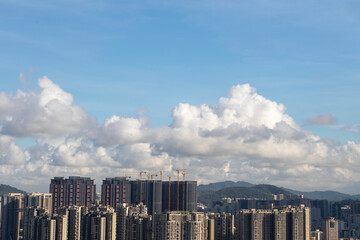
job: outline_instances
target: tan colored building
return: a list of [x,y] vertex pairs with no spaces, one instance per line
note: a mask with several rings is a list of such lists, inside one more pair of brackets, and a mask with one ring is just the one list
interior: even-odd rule
[[51,217],[46,213],[44,209],[36,207],[27,207],[24,211],[24,215],[23,222],[24,220],[23,239],[26,240],[56,240],[57,232],[57,217]]
[[234,215],[222,213],[212,213],[207,215],[208,219],[208,239],[215,240],[233,240],[234,238],[234,229],[235,231],[234,222]]
[[202,213],[195,212],[177,211],[173,211],[154,215],[154,239],[161,240],[203,240],[207,239],[208,230],[207,227],[207,221],[205,215]]
[[[67,233],[63,232],[58,232],[58,235],[64,238],[66,233],[68,239],[79,240],[80,240],[81,228],[81,217],[82,209],[83,207],[74,206],[70,206],[68,207],[64,207],[58,210],[58,215],[59,221],[63,221],[64,225],[65,224],[67,223],[67,227],[66,229]],[[65,220],[59,217],[64,216],[62,217],[67,219]],[[61,227],[65,230],[65,225]]]
[[312,231],[311,234],[311,240],[323,240],[323,232],[318,229],[316,231]]
[[152,216],[147,214],[147,207],[141,203],[136,205],[134,204],[124,204],[118,205],[117,212],[117,238],[115,239],[122,240],[148,240],[152,239]]
[[1,222],[2,234],[1,232],[2,239],[1,237],[2,240],[9,239],[19,239],[21,213],[20,208],[21,210],[21,201],[22,203],[21,194],[19,193],[11,193],[3,195],[1,205],[1,214],[2,212]]
[[86,239],[90,240],[106,240],[106,218],[100,215],[92,215],[90,219],[90,234],[89,238]]
[[243,240],[261,240],[265,239],[274,240],[285,240],[289,239],[296,240],[310,240],[310,231],[311,227],[310,216],[310,212],[309,208],[301,206],[302,207],[291,207],[279,209],[245,209],[238,212],[235,217],[236,227],[236,239]]
[[40,227],[40,236],[36,236],[38,237],[35,239],[43,240],[56,240],[56,219],[55,219],[48,217],[42,217],[44,218],[40,218],[38,222],[38,226]]
[[37,207],[28,207],[23,210],[23,239],[25,240],[36,239],[37,235],[40,237],[39,232],[38,234],[39,229],[38,221],[41,216],[45,213],[45,210],[41,208]]
[[81,233],[82,239],[91,240],[115,240],[116,234],[116,214],[112,207],[95,206],[90,208],[86,214],[83,214],[81,222],[82,223],[81,228]]
[[39,207],[45,209],[45,212],[49,214],[52,214],[52,194],[50,193],[28,193],[30,194],[26,194],[24,200],[24,208],[29,207]]
[[68,238],[68,214],[62,215],[64,214],[60,214],[56,216],[56,240],[67,240]]
[[322,229],[324,234],[324,240],[338,240],[338,221],[334,218],[328,218],[324,220]]

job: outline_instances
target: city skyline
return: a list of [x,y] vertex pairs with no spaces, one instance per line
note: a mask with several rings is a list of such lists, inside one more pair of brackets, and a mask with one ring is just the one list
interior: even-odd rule
[[47,192],[50,179],[59,176],[87,176],[96,179],[98,186],[105,177],[122,177],[128,172],[163,169],[169,174],[175,174],[177,169],[187,169],[187,176],[201,184],[229,180],[271,184],[303,191],[320,190],[335,190],[346,193],[357,194],[360,181],[359,90],[359,17],[357,13],[358,3],[338,1],[297,1],[291,4],[286,2],[254,1],[247,3],[212,1],[184,2],[142,1],[138,3],[126,2],[60,1],[53,4],[48,3],[0,0],[0,50],[3,54],[0,59],[0,182],[28,191]]

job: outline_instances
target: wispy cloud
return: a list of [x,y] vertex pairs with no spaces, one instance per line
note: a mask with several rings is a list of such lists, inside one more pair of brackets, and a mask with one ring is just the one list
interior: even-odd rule
[[325,114],[323,114],[314,116],[309,118],[304,119],[304,125],[324,125],[326,126],[333,125],[337,124],[338,121],[336,117],[335,117],[329,113]]

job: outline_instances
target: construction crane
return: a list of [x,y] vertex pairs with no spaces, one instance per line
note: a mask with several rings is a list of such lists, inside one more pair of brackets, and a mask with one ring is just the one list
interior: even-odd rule
[[124,171],[123,173],[123,177],[125,178],[129,178],[134,177],[135,174],[136,176],[137,172],[128,171]]
[[185,172],[186,169],[176,169],[177,173],[177,182],[178,180],[177,185],[177,211],[179,211],[179,194],[180,178],[180,171]]
[[182,173],[183,177],[183,181],[185,181],[186,172],[184,170]]
[[[158,170],[151,170],[147,171],[150,172],[159,173],[160,175],[160,179],[162,182],[163,178],[163,173],[166,172],[162,169]],[[157,176],[159,176],[158,174]],[[154,175],[155,177],[155,174]]]
[[154,180],[153,177],[155,176],[159,176],[156,174],[148,174],[150,175],[146,175],[148,176],[148,180]]
[[140,171],[139,174],[140,180],[142,180],[142,176],[145,172],[146,175],[147,171]]
[[123,177],[127,179],[130,178],[134,178],[134,176],[138,173],[136,172],[127,171],[123,172],[124,177],[123,175]]
[[164,171],[162,168],[160,171],[159,169],[160,177],[161,182],[162,180],[162,179]]

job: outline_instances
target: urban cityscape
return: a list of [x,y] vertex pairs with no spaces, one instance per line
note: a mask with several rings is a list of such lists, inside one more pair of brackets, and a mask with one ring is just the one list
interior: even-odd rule
[[360,0],[84,0],[0,0],[0,240],[360,240]]
[[49,183],[49,193],[11,193],[5,194],[0,198],[1,202],[1,239],[47,240],[118,240],[149,240],[153,239],[184,240],[196,239],[201,240],[260,240],[264,239],[285,240],[352,240],[359,239],[360,227],[360,201],[331,202],[323,199],[307,199],[300,195],[273,194],[271,199],[224,197],[221,201],[213,202],[210,207],[198,202],[198,187],[196,181],[189,181],[185,179],[185,170],[178,169],[174,179],[163,180],[163,170],[156,174],[149,174],[145,171],[140,171],[138,179],[132,180],[128,177],[119,177],[107,178],[102,181],[101,190],[98,195],[94,180],[89,177],[72,176],[66,177],[54,177]]

